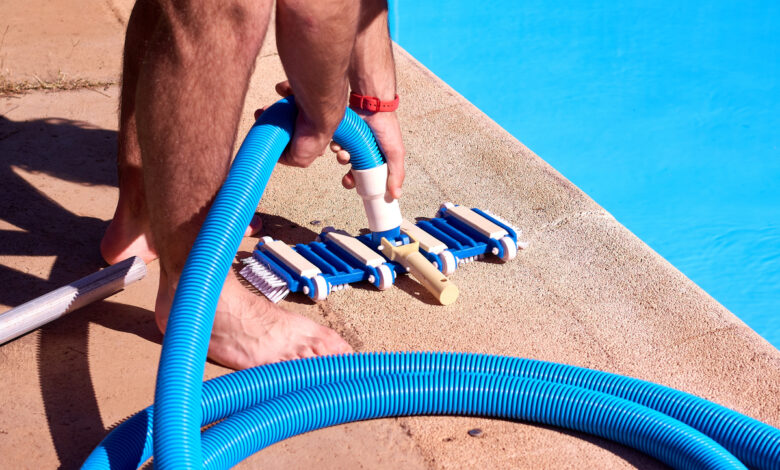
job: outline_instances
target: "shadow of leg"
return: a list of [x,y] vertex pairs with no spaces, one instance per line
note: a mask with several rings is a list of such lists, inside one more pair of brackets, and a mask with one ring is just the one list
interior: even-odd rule
[[102,301],[74,312],[42,328],[39,339],[38,360],[40,387],[51,438],[62,468],[74,468],[80,465],[88,455],[106,435],[108,426],[103,421],[90,370],[89,331],[91,322],[112,330],[131,333],[153,343],[161,344],[162,336],[155,325],[153,312],[137,307]]

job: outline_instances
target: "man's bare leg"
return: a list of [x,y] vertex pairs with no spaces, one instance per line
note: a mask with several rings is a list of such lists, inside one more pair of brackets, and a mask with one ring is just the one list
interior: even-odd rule
[[[171,299],[190,249],[212,201],[227,174],[240,113],[254,62],[266,31],[271,9],[271,0],[212,0],[191,5],[162,1],[162,15],[151,38],[138,78],[136,100],[137,129],[143,164],[143,178],[155,246],[160,256],[161,272],[156,311],[158,325],[164,330],[169,312]],[[278,360],[351,351],[350,346],[334,332],[298,315],[287,312],[245,289],[231,273],[226,281],[218,305],[209,351],[210,358],[231,367],[242,368]]]
[[[138,76],[142,61],[147,51],[147,45],[161,17],[161,11],[155,0],[137,0],[129,19],[124,48],[117,158],[118,168],[119,198],[114,216],[105,234],[100,247],[103,258],[110,264],[114,264],[132,256],[140,256],[147,264],[158,257],[151,235],[151,229],[144,187],[141,156],[137,133],[135,107]],[[256,214],[245,232],[245,236],[253,235],[261,229],[261,218]]]
[[151,229],[143,182],[141,155],[137,134],[135,110],[135,98],[141,62],[146,52],[148,39],[151,37],[160,18],[160,9],[153,0],[137,0],[130,17],[126,34],[124,51],[120,105],[120,114],[117,161],[118,165],[119,199],[114,217],[105,234],[100,247],[103,258],[111,265],[131,256],[139,256],[147,263],[158,257],[151,238]]

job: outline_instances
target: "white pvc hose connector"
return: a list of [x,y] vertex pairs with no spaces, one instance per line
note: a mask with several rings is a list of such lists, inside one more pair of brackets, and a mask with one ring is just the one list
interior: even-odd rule
[[388,168],[386,163],[377,167],[366,170],[359,170],[353,169],[352,173],[355,180],[357,193],[362,198],[366,215],[367,215],[370,232],[382,232],[397,228],[403,223],[397,199],[392,198],[387,191]]
[[14,308],[0,315],[0,345],[48,323],[64,315],[98,300],[103,299],[121,290],[126,286],[145,277],[146,273],[146,265],[140,257],[133,257],[85,277]]

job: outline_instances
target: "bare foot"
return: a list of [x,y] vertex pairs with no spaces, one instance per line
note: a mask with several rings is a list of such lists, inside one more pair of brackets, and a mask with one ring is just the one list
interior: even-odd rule
[[253,216],[244,234],[245,237],[253,236],[259,232],[262,228],[262,220],[261,215],[256,213]]
[[157,253],[151,240],[150,222],[147,214],[136,214],[129,204],[120,196],[120,200],[115,211],[114,217],[106,231],[100,245],[100,250],[104,260],[110,264],[114,264],[133,256],[140,256],[147,264],[158,257]]
[[[231,270],[219,300],[208,352],[209,359],[237,370],[280,361],[308,357],[352,352],[352,348],[335,332],[297,314],[286,311],[266,299],[251,292],[241,285]],[[161,272],[160,286],[155,313],[158,326],[164,333],[172,300],[167,282]]]

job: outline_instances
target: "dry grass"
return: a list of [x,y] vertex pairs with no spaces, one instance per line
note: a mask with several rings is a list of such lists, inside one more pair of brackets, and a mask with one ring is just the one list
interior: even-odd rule
[[55,80],[43,80],[35,76],[33,81],[26,80],[20,81],[14,81],[7,79],[4,75],[0,74],[0,97],[17,96],[33,91],[47,90],[48,91],[55,91],[85,89],[90,89],[97,90],[101,88],[104,90],[117,82],[110,81],[96,81],[80,78],[75,79],[66,77],[65,74],[60,73]]

